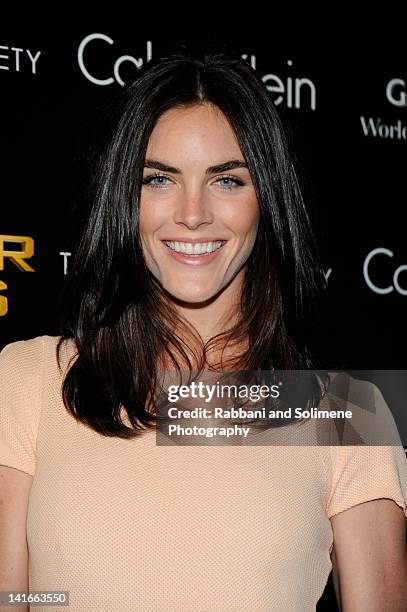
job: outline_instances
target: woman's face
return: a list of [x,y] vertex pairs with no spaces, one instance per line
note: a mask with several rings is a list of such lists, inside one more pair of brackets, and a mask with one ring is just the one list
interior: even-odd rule
[[233,131],[219,108],[208,105],[197,105],[189,108],[172,108],[160,117],[150,137],[146,154],[140,204],[140,236],[147,265],[153,275],[172,296],[184,302],[197,303],[213,298],[228,286],[232,288],[240,287],[244,272],[244,266],[252,250],[256,237],[259,218],[258,204],[253,183]]

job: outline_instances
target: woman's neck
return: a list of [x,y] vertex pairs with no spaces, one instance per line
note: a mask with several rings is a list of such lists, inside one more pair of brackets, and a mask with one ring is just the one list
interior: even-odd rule
[[[171,298],[172,302],[180,316],[188,322],[200,336],[204,344],[217,335],[223,333],[236,325],[240,316],[240,300],[244,270],[242,269],[229,285],[216,295],[204,302],[190,303]],[[223,342],[212,349],[213,344],[211,344],[211,350],[207,357],[210,364],[220,363],[221,356],[223,361],[233,358],[247,346],[247,341],[240,342],[239,347],[235,343],[228,345],[222,353],[226,340],[223,338]],[[176,330],[179,335],[184,339],[180,331]],[[188,336],[187,343],[191,341]],[[195,347],[199,350],[203,347]],[[195,352],[191,349],[191,355]]]
[[172,298],[173,303],[177,310],[198,332],[204,342],[205,342],[217,334],[221,333],[236,323],[240,314],[240,298],[243,286],[244,269],[241,269],[234,279],[224,288],[220,292],[204,302],[199,302],[195,303],[185,302]]

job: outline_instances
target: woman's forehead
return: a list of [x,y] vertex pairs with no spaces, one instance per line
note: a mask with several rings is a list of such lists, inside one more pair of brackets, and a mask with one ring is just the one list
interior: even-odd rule
[[238,158],[242,157],[239,145],[234,132],[224,115],[210,108],[203,108],[198,106],[191,108],[171,109],[161,116],[157,122],[150,136],[146,157],[157,159],[173,157],[167,160],[168,164],[176,165],[173,156],[175,155],[186,164],[191,160],[200,159],[204,163],[217,159],[221,160]]

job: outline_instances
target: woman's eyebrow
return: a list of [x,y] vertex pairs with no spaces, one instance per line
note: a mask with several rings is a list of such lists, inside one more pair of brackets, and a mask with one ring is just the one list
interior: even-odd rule
[[[237,168],[247,168],[247,164],[241,160],[231,160],[215,165],[211,166],[206,169],[206,174],[212,174],[220,172],[225,172]],[[182,174],[181,170],[175,167],[170,166],[161,162],[157,160],[151,160],[149,159],[145,161],[144,168],[152,168],[171,173],[178,174]]]

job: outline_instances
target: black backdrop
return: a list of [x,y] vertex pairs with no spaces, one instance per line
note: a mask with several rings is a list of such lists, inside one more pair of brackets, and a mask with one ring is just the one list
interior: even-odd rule
[[[78,215],[86,172],[86,154],[100,109],[113,93],[133,79],[138,67],[151,58],[178,50],[185,44],[190,48],[208,48],[225,40],[255,67],[265,82],[288,129],[302,171],[304,193],[312,214],[329,286],[327,297],[313,328],[313,346],[329,363],[360,370],[406,369],[406,328],[403,317],[407,301],[407,257],[405,235],[405,191],[407,131],[407,64],[402,42],[381,44],[371,37],[354,46],[344,39],[311,47],[297,40],[288,28],[281,37],[248,37],[169,40],[140,27],[111,26],[108,20],[86,27],[77,25],[62,31],[37,27],[27,33],[16,27],[3,27],[0,33],[1,133],[0,319],[0,348],[13,340],[58,333],[60,294],[69,265],[73,242],[79,230]],[[318,609],[334,609],[331,579]],[[404,377],[399,377],[397,397],[404,397],[407,384]],[[384,388],[385,396],[393,390]]]

